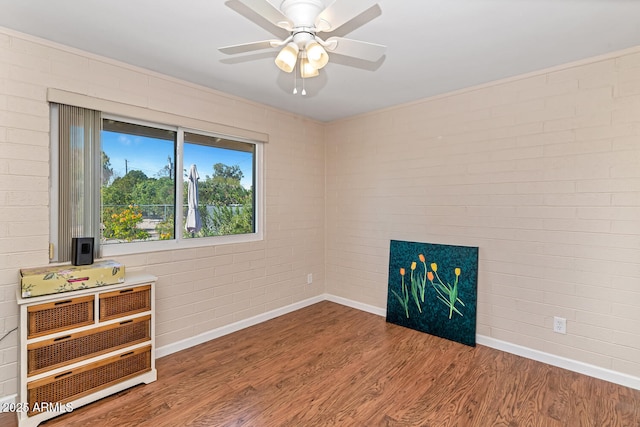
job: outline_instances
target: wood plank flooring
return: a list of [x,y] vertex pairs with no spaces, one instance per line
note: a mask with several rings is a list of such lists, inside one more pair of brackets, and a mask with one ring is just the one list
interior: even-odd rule
[[[640,391],[623,387],[482,346],[473,348],[387,323],[384,318],[329,302],[322,302],[264,323],[157,360],[158,382],[135,387],[42,424],[47,427],[164,426],[428,426],[563,426],[640,426]],[[0,426],[16,426],[12,414],[1,414]]]

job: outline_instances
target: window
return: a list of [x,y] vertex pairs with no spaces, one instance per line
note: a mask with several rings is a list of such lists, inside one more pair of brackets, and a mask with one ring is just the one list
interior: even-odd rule
[[[96,256],[100,256],[231,242],[257,240],[261,237],[259,223],[260,213],[258,175],[261,157],[261,144],[253,141],[173,126],[162,125],[93,112],[91,126],[65,120],[67,107],[82,114],[92,111],[56,104],[52,109],[52,134],[58,139],[53,162],[53,174],[63,175],[60,171],[71,171],[72,179],[57,180],[51,193],[58,195],[52,203],[52,216],[56,217],[56,227],[52,227],[53,261],[69,261],[71,237],[95,237]],[[69,181],[82,183],[69,191]],[[80,135],[80,144],[68,135]],[[76,146],[88,146],[81,153]],[[76,218],[70,226],[68,218]]]
[[104,118],[100,135],[101,149],[101,175],[100,202],[101,245],[109,245],[132,242],[175,239],[174,223],[176,184],[175,167],[177,131]]
[[[255,144],[246,143],[188,132],[184,132],[183,152],[186,184],[183,193],[183,229],[187,232],[184,237],[204,237],[253,233],[255,229],[254,218],[255,218],[254,175]],[[197,167],[199,178],[197,190],[199,196],[198,215],[200,222],[197,230],[186,223],[189,216],[189,183],[193,165]]]

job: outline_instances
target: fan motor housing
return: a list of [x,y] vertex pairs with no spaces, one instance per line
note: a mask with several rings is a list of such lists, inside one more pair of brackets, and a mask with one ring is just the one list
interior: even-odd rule
[[302,27],[300,28],[296,27],[293,31],[293,42],[297,44],[300,49],[304,48],[307,42],[315,39],[315,33],[312,28]]
[[321,1],[317,0],[284,0],[280,7],[281,11],[294,23],[294,31],[299,27],[313,28],[315,31],[315,19],[325,7]]

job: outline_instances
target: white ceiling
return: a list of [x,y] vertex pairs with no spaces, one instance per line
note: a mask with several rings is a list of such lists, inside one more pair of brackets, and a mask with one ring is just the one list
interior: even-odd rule
[[[333,54],[318,78],[306,79],[307,96],[293,95],[293,75],[280,71],[273,62],[277,50],[260,51],[232,57],[219,53],[217,47],[287,36],[235,0],[0,0],[0,26],[16,30],[165,74],[323,121],[329,121],[610,52],[640,45],[640,0],[379,0],[378,5],[331,34],[386,45],[388,51],[381,61],[372,64]],[[268,0],[278,7],[281,0]]]

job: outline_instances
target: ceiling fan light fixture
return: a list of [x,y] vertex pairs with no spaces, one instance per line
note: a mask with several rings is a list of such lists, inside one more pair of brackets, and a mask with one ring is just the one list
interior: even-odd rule
[[300,73],[302,78],[307,78],[314,77],[319,75],[319,71],[310,63],[308,59],[304,57],[300,59]]
[[283,47],[277,56],[275,60],[275,64],[283,71],[288,73],[292,72],[295,66],[298,56],[299,49],[297,44],[293,42],[289,42],[286,46]]
[[315,40],[311,40],[305,44],[305,52],[310,64],[317,70],[322,68],[328,63],[329,59],[328,54],[324,48]]
[[[302,79],[302,95],[306,95],[305,84],[306,78],[318,76],[320,70],[329,63],[329,53],[355,58],[370,62],[377,62],[381,60],[386,50],[386,46],[336,36],[320,37],[317,33],[331,33],[342,26],[376,7],[378,14],[381,12],[376,0],[235,0],[234,4],[238,2],[277,27],[290,32],[287,38],[266,40],[218,48],[223,54],[234,54],[270,48],[280,49],[274,63],[283,72],[294,74],[294,95],[298,92],[297,84],[298,74],[296,67],[300,67],[300,75]],[[274,3],[280,3],[279,7]]]

